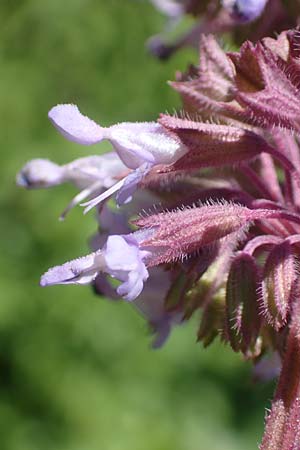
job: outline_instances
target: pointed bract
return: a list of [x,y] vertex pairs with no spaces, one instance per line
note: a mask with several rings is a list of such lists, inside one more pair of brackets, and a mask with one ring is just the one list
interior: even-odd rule
[[174,261],[179,259],[183,259],[197,251],[204,246],[211,245],[223,238],[232,233],[241,232],[252,222],[257,219],[277,217],[277,211],[259,209],[255,210],[251,210],[245,207],[235,204],[224,202],[220,203],[188,208],[165,212],[139,219],[135,222],[139,227],[151,230],[151,234],[142,241],[142,247],[150,250],[152,254],[148,262],[149,266],[156,265],[161,263]]
[[176,162],[162,170],[162,171],[189,170],[208,167],[217,167],[236,164],[251,160],[256,157],[261,153],[268,150],[268,145],[260,136],[248,130],[236,127],[196,122],[186,119],[181,119],[174,117],[161,115],[160,121],[166,128],[173,132],[188,149],[188,153]]
[[262,287],[261,308],[264,315],[268,323],[278,330],[284,326],[287,321],[292,299],[293,292],[295,289],[295,282],[297,277],[296,268],[296,263],[292,247],[288,241],[284,241],[282,244],[276,245],[270,253],[267,259],[264,267]]
[[260,43],[255,46],[249,43],[245,43],[242,48],[240,53],[231,55],[237,73],[236,78],[237,87],[239,91],[236,97],[237,101],[245,108],[245,113],[248,114],[250,121],[256,125],[262,127],[281,126],[292,130],[299,131],[300,127],[299,116],[300,111],[299,102],[300,98],[299,93],[299,89],[292,83],[292,79],[289,75],[289,67],[282,61],[280,64],[277,57]]

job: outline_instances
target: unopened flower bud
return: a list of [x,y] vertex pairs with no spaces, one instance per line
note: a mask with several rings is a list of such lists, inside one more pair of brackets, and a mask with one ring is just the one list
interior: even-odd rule
[[229,340],[230,344],[234,351],[241,351],[249,357],[255,347],[260,327],[261,319],[259,315],[259,299],[257,291],[259,279],[257,266],[253,257],[248,254],[240,252],[232,262],[227,282],[226,293],[225,324],[225,337]]
[[248,130],[232,126],[211,124],[211,123],[194,122],[190,120],[164,115],[159,119],[161,124],[177,136],[182,143],[188,150],[188,152],[171,165],[161,170],[162,172],[176,170],[192,170],[209,167],[217,167],[229,165],[236,165],[242,162],[251,160],[267,149],[267,143],[263,138]]
[[221,239],[232,233],[241,232],[246,229],[249,224],[257,219],[273,218],[278,216],[278,212],[265,209],[256,209],[252,210],[237,204],[230,203],[223,201],[223,202],[196,207],[180,209],[168,212],[164,212],[139,219],[135,222],[138,226],[152,231],[150,235],[142,242],[143,247],[149,249],[153,253],[149,262],[150,266],[185,258],[189,255],[197,251],[202,247],[216,243]]
[[202,342],[203,346],[206,347],[210,345],[218,334],[223,325],[224,309],[224,305],[225,291],[222,287],[213,297],[210,302],[206,307],[203,312],[201,319],[200,326],[197,335],[197,340]]
[[268,322],[271,325],[277,330],[286,324],[291,303],[291,298],[293,294],[294,286],[296,279],[296,264],[294,255],[290,243],[285,240],[282,244],[276,245],[270,253],[265,263],[263,276],[261,305],[262,311]]

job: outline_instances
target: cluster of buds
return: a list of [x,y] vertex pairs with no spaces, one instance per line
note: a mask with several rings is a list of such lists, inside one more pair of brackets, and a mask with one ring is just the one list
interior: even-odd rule
[[[188,46],[197,47],[201,34],[221,34],[230,32],[235,43],[239,45],[247,38],[254,42],[266,36],[271,36],[275,29],[277,32],[297,26],[300,18],[300,0],[150,0],[157,9],[169,19],[162,33],[152,36],[147,43],[147,47],[153,55],[162,60],[168,59],[180,48]],[[174,34],[179,25],[187,15],[193,17],[195,22],[188,31],[171,40],[170,36]]]
[[300,318],[298,261],[300,252],[300,33],[296,31],[282,32],[277,39],[266,38],[254,45],[248,41],[236,53],[225,53],[213,36],[201,36],[199,66],[190,67],[187,73],[179,74],[171,85],[182,97],[184,110],[175,116],[161,115],[156,123],[121,123],[105,128],[84,116],[75,105],[58,105],[49,112],[50,121],[65,138],[83,145],[91,145],[107,139],[115,151],[103,155],[82,158],[63,166],[39,159],[28,162],[17,176],[18,184],[28,188],[50,187],[65,182],[72,182],[81,190],[64,211],[63,216],[78,203],[83,204],[86,212],[96,208],[99,230],[92,240],[93,253],[48,270],[41,278],[41,286],[76,283],[93,285],[97,293],[132,302],[146,318],[155,336],[153,346],[158,347],[164,342],[173,326],[188,320],[194,314],[201,310],[197,339],[207,346],[218,336],[247,359],[252,359],[261,373],[265,355],[274,354],[276,361],[275,372],[282,366],[279,383],[272,409],[267,419],[261,450],[288,450],[300,448]]

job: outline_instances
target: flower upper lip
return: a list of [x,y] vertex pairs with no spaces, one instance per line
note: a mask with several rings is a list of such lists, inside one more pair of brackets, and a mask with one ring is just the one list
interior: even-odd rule
[[134,169],[138,168],[142,163],[147,162],[153,164],[169,164],[174,162],[187,152],[186,147],[174,136],[158,123],[154,122],[126,122],[114,125],[106,128],[101,126],[81,113],[76,105],[68,104],[54,106],[49,112],[49,117],[51,121],[60,133],[68,139],[83,145],[91,145],[106,139],[111,142],[121,159],[129,168]]
[[188,150],[186,146],[174,135],[160,124],[155,122],[125,123],[117,124],[107,128],[102,127],[92,120],[80,112],[77,106],[70,104],[64,104],[53,107],[49,112],[49,118],[60,133],[68,139],[83,145],[90,145],[105,140],[110,141],[122,162],[130,169],[136,171],[119,181],[107,191],[102,193],[93,199],[83,204],[86,212],[113,194],[119,191],[117,199],[119,204],[125,203],[131,200],[132,194],[135,190],[137,186],[153,166],[160,164],[173,164],[185,154]]

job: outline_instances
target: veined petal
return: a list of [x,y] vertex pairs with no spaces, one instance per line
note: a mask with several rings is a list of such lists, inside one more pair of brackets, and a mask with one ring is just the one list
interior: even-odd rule
[[48,116],[51,121],[60,133],[69,140],[76,142],[83,145],[90,145],[101,141],[104,137],[103,133],[104,129],[86,116],[81,113],[76,105],[68,104],[62,104],[54,107],[49,111]]

